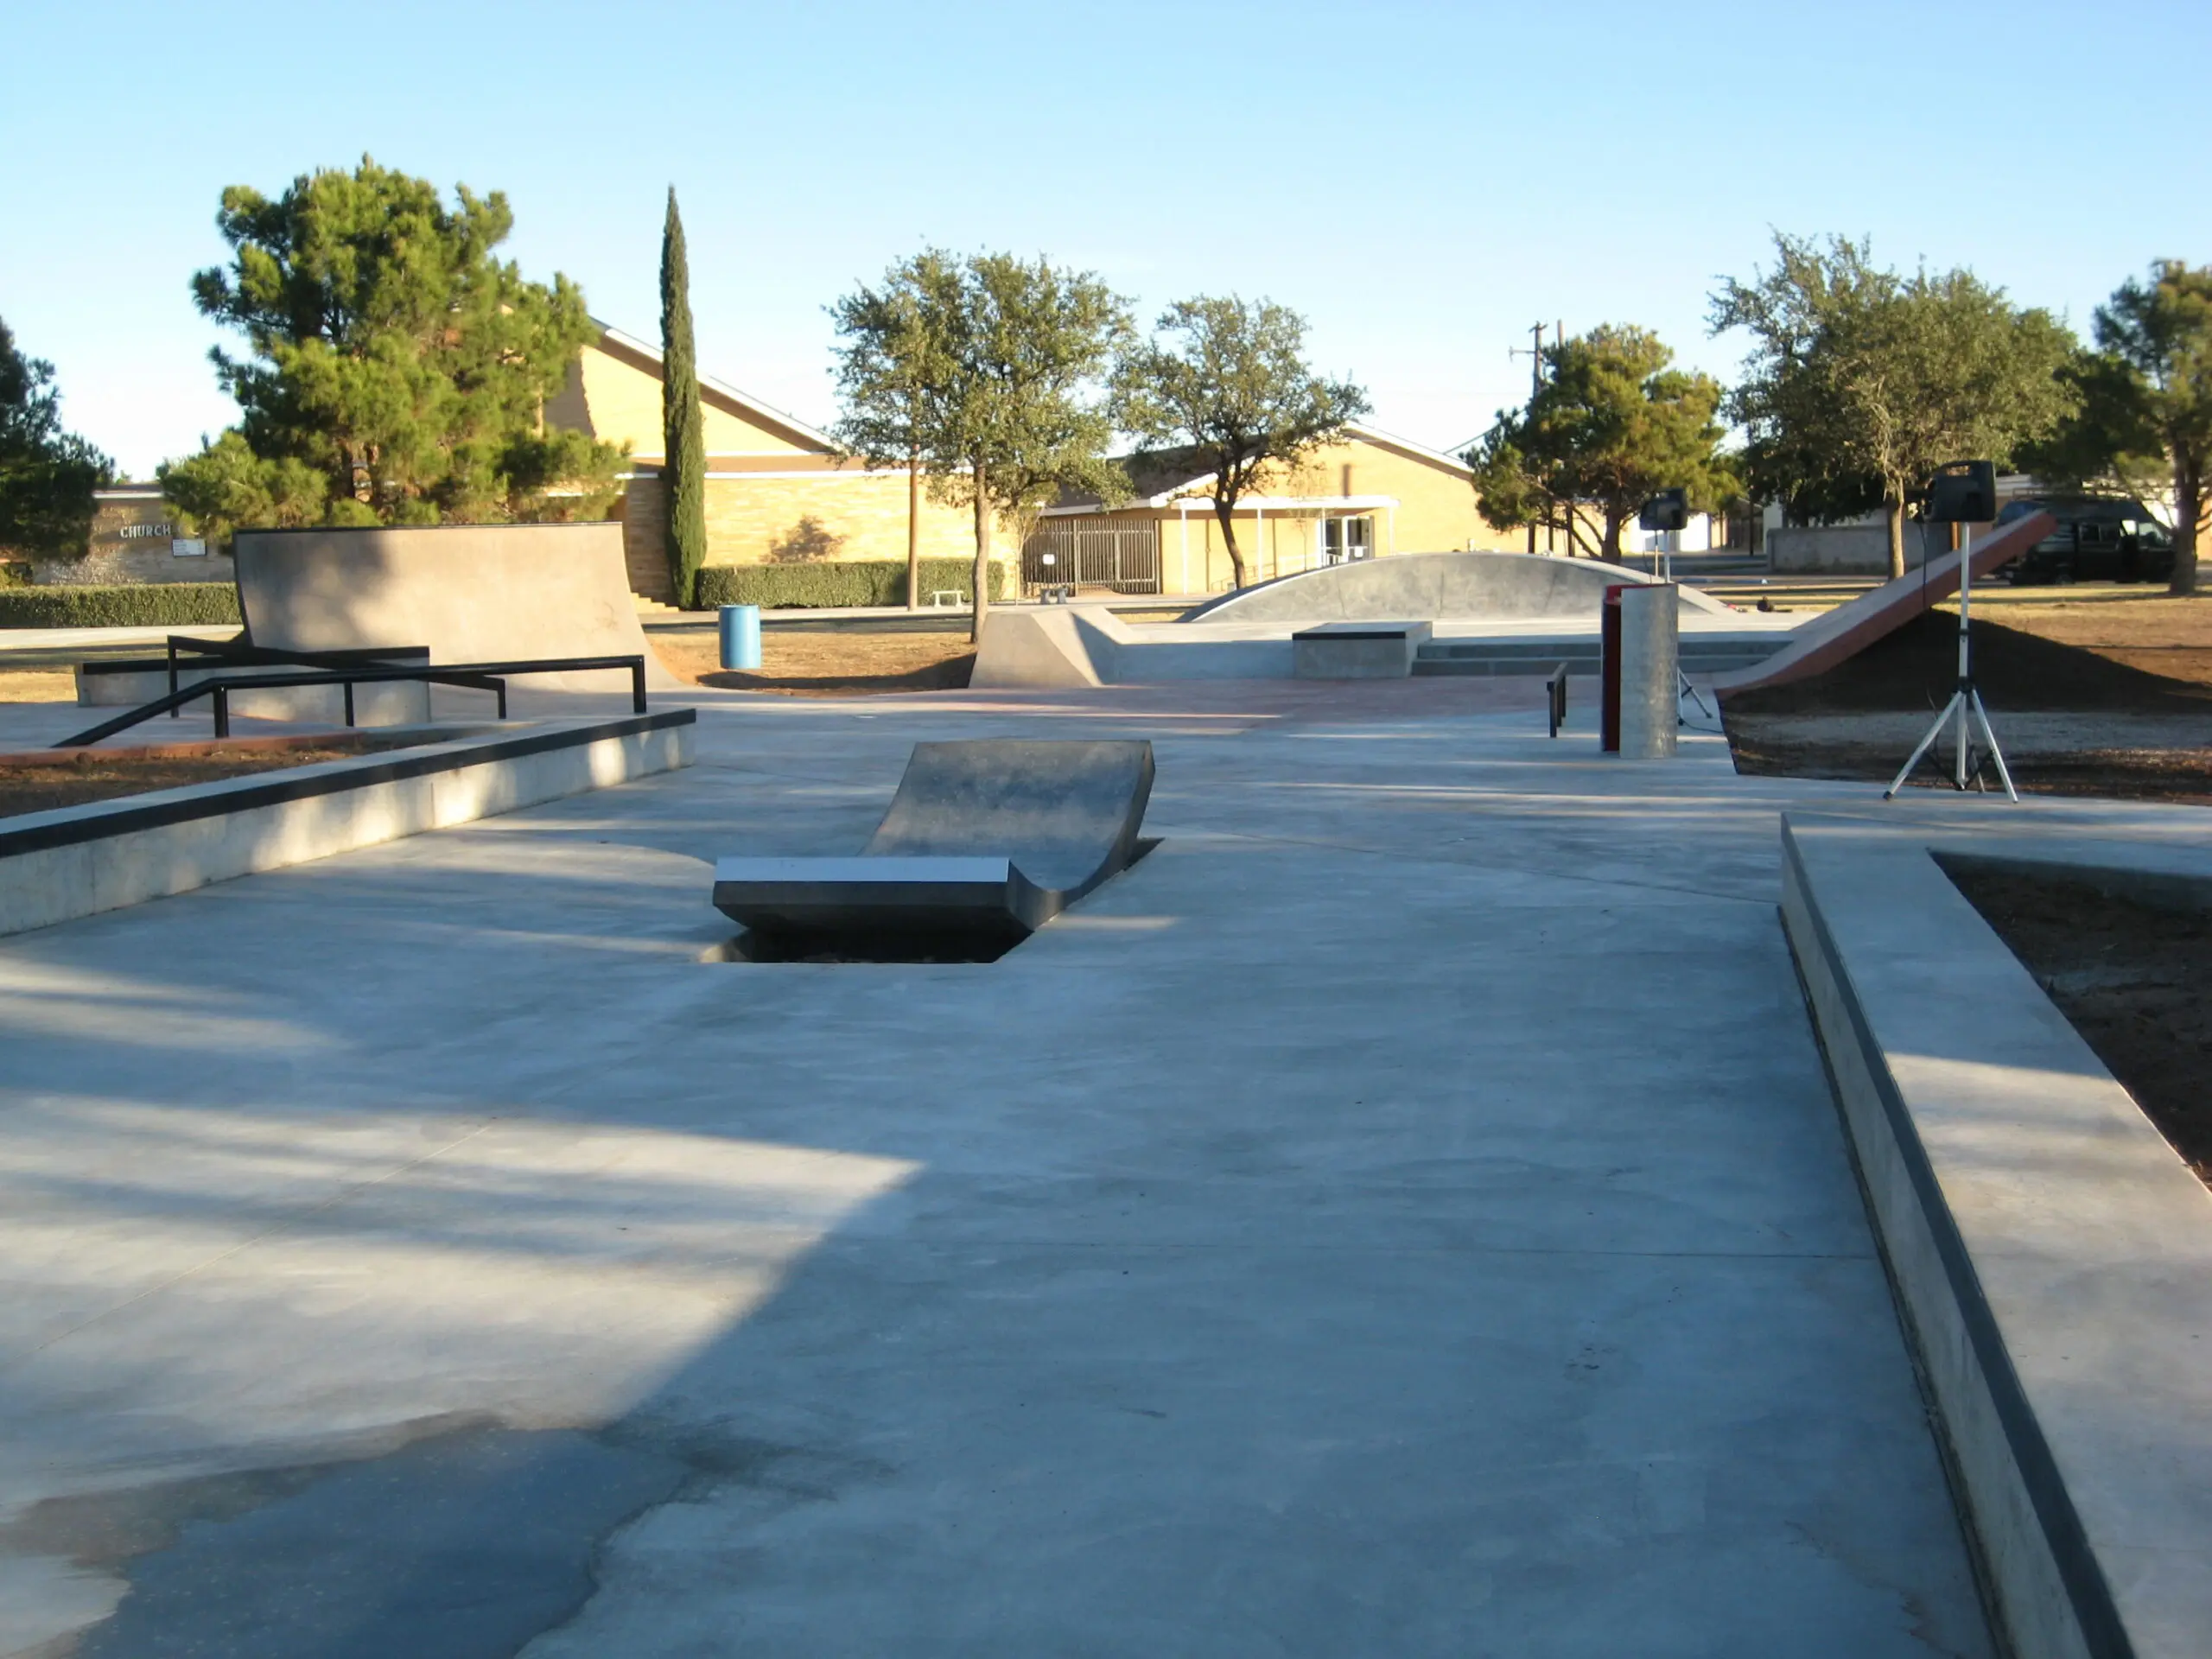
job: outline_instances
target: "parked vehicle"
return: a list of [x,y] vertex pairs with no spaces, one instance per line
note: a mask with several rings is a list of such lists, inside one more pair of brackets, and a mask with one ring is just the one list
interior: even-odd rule
[[2171,534],[2139,501],[2116,498],[2054,497],[2016,499],[2001,508],[1995,524],[2000,527],[2037,512],[2047,512],[2058,520],[2056,530],[2007,566],[2005,573],[2015,585],[2092,581],[2164,582],[2170,580],[2176,554]]

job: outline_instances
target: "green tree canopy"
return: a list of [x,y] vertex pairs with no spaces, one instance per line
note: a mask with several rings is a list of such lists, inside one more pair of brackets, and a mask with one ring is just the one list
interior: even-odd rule
[[1969,457],[2009,465],[2020,449],[2053,431],[2071,397],[2060,372],[2076,346],[2069,329],[2046,310],[2014,308],[2004,293],[1965,270],[1906,276],[1874,266],[1868,245],[1833,237],[1826,244],[1777,235],[1777,265],[1745,283],[1729,278],[1712,299],[1711,329],[1745,328],[1752,348],[1728,411],[1747,431],[1746,468],[1754,488],[1806,518],[1841,518],[1880,505],[1887,520],[1891,575],[1904,573],[1904,515],[1938,466]]
[[576,287],[557,274],[551,288],[523,280],[516,265],[493,257],[513,221],[503,194],[479,197],[462,186],[449,209],[431,183],[384,168],[365,156],[358,169],[302,175],[275,201],[247,186],[226,189],[217,226],[236,253],[231,266],[197,272],[191,286],[199,309],[245,335],[248,355],[212,351],[219,381],[242,408],[233,432],[160,471],[165,491],[179,514],[221,539],[239,525],[270,522],[424,524],[595,517],[613,497],[621,451],[578,433],[546,428],[542,410],[594,331]]
[[1239,500],[1343,432],[1370,407],[1363,387],[1316,375],[1305,359],[1306,320],[1294,311],[1263,299],[1254,303],[1232,296],[1193,298],[1173,304],[1157,319],[1154,338],[1125,351],[1115,372],[1113,409],[1116,424],[1147,451],[1175,448],[1212,477],[1209,489],[1238,588],[1245,585],[1246,569],[1231,517]]
[[975,523],[974,636],[980,639],[986,610],[993,520],[1025,514],[1065,489],[1089,489],[1113,500],[1127,492],[1125,481],[1103,455],[1114,429],[1097,388],[1129,325],[1126,304],[1096,276],[1001,253],[960,257],[927,249],[889,270],[880,288],[863,287],[830,308],[840,339],[836,372],[844,412],[837,428],[839,440],[872,467],[919,461],[934,499],[971,507]]
[[664,456],[662,479],[665,497],[664,551],[677,606],[688,608],[694,603],[697,577],[706,554],[704,427],[689,293],[688,255],[673,186],[668,194],[661,262]]
[[2172,508],[2177,556],[2170,589],[2178,595],[2196,592],[2199,540],[2212,524],[2212,493],[2206,474],[2212,466],[2212,267],[2190,267],[2180,261],[2161,260],[2152,267],[2148,283],[2129,278],[2094,315],[2094,350],[2078,353],[2063,372],[2075,407],[2047,441],[2027,450],[2021,460],[2047,482],[2114,488],[2154,500],[2164,495]]
[[1522,411],[1503,411],[1468,455],[1482,515],[1496,529],[1551,523],[1566,525],[1572,547],[1580,540],[1577,506],[1594,508],[1603,524],[1598,551],[1610,562],[1622,559],[1622,529],[1649,498],[1664,488],[1683,488],[1694,511],[1717,512],[1737,495],[1739,486],[1729,460],[1719,451],[1724,431],[1716,416],[1723,391],[1711,377],[1671,368],[1673,353],[1652,332],[1636,327],[1607,325],[1543,349],[1544,380]]
[[52,364],[22,355],[7,325],[0,320],[0,549],[49,557],[81,557],[87,547],[95,489],[113,481],[114,471],[111,460],[86,440],[63,429]]

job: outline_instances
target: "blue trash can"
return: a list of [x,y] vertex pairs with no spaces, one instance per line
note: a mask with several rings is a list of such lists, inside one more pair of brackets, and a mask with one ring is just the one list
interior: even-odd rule
[[762,661],[760,607],[755,605],[726,605],[719,607],[720,652],[721,666],[725,670],[759,671]]

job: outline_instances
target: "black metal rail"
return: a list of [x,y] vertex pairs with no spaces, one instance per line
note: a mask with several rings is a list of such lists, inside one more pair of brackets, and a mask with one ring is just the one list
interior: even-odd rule
[[[180,690],[180,652],[213,658],[231,664],[277,666],[294,665],[327,668],[410,664],[416,658],[427,665],[429,648],[422,645],[296,652],[254,645],[245,639],[213,639],[170,634],[165,639],[168,686],[171,695]],[[351,685],[346,688],[346,726],[353,725]],[[168,713],[176,718],[181,709],[173,706]]]
[[354,684],[411,681],[491,690],[498,697],[498,719],[506,719],[506,677],[524,674],[626,669],[630,672],[634,713],[647,712],[644,657],[638,655],[520,660],[498,663],[409,666],[373,660],[357,666],[334,666],[310,672],[258,674],[200,680],[52,745],[55,748],[85,747],[204,696],[211,698],[217,738],[229,736],[229,696],[234,691],[340,684],[344,691],[346,724],[353,725]]

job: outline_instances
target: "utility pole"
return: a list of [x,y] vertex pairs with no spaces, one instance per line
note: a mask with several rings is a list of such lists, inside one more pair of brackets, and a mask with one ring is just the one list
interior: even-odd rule
[[[1532,348],[1525,353],[1518,348],[1509,348],[1509,357],[1523,354],[1530,356],[1532,378],[1530,409],[1532,412],[1535,401],[1541,391],[1543,324],[1540,321],[1531,326]],[[1528,552],[1532,555],[1536,552],[1536,525],[1532,522],[1528,528]]]

